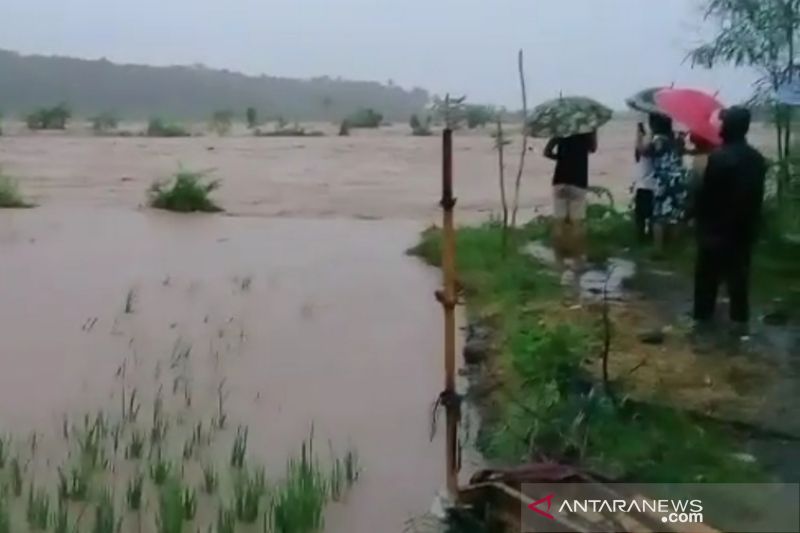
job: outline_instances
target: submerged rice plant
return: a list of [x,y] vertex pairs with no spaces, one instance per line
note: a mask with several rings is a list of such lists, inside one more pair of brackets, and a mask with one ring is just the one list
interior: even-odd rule
[[11,533],[11,522],[7,499],[4,495],[0,495],[0,533]]
[[130,441],[126,451],[126,455],[128,459],[137,460],[141,458],[144,446],[144,437],[141,432],[134,430],[131,434]]
[[231,455],[231,466],[240,469],[244,466],[244,462],[246,453],[249,428],[245,427],[239,426],[234,440]]
[[68,506],[66,500],[59,498],[58,501],[58,506],[54,516],[54,533],[69,533],[69,529],[68,518],[69,520]]
[[106,491],[104,491],[101,496],[99,501],[95,509],[95,519],[92,531],[95,533],[115,533],[116,529],[116,525],[114,505],[110,494]]
[[73,467],[70,472],[69,479],[64,473],[62,469],[58,468],[58,474],[59,480],[58,491],[59,499],[77,501],[85,501],[88,493],[90,474],[83,468]]
[[137,511],[141,508],[143,485],[144,477],[141,473],[137,473],[129,480],[126,492],[126,499],[130,510]]
[[16,456],[15,458],[11,460],[10,466],[11,470],[11,482],[12,494],[16,497],[20,497],[22,494],[22,489],[23,483],[21,469],[19,460]]
[[163,458],[162,454],[159,450],[156,460],[150,465],[150,475],[155,485],[160,486],[165,483],[171,471],[172,467],[171,463]]
[[235,477],[234,484],[234,509],[238,520],[244,523],[251,524],[256,522],[259,516],[259,511],[262,498],[266,492],[266,484],[264,470],[260,469],[254,472],[242,471]]
[[357,481],[359,474],[358,455],[354,449],[348,449],[343,458],[335,457],[332,452],[333,462],[329,480],[330,496],[333,501],[340,501],[344,491],[350,488]]
[[6,437],[0,436],[0,469],[4,469],[8,458],[8,454],[10,450],[10,438]]
[[197,498],[195,490],[190,488],[184,488],[181,493],[181,504],[183,512],[183,518],[187,521],[192,521],[195,517],[197,510]]
[[26,513],[27,522],[32,529],[43,531],[47,529],[49,523],[50,511],[50,502],[49,497],[46,491],[42,489],[35,489],[32,485],[29,489]]
[[161,489],[159,497],[159,513],[157,521],[158,533],[182,533],[184,521],[184,510],[182,502],[182,496],[180,484],[175,479],[170,479]]
[[218,212],[223,210],[209,197],[211,193],[220,187],[220,180],[206,180],[206,173],[180,170],[170,180],[154,182],[148,193],[149,205],[154,208],[178,212]]
[[223,506],[219,507],[217,517],[217,526],[216,533],[234,533],[236,524],[236,516],[234,511]]
[[215,493],[217,489],[218,483],[218,477],[215,469],[213,465],[209,463],[203,466],[203,490],[206,494],[210,495]]
[[313,454],[313,435],[309,440],[302,443],[300,458],[291,458],[288,464],[286,478],[281,486],[277,487],[273,502],[273,523],[276,533],[313,533],[321,530],[324,524],[323,513],[328,497],[328,482]]

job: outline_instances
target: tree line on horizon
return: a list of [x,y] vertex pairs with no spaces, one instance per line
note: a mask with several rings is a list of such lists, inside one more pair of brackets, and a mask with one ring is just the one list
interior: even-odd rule
[[111,111],[122,117],[145,119],[154,116],[164,116],[178,120],[207,119],[210,109],[239,109],[246,105],[257,109],[261,117],[289,117],[293,120],[322,120],[339,121],[362,109],[375,109],[387,120],[404,120],[429,105],[430,95],[425,89],[416,88],[408,90],[398,86],[369,81],[354,81],[324,77],[309,79],[296,79],[267,76],[250,76],[226,70],[216,70],[200,66],[181,66],[159,67],[113,63],[105,59],[91,60],[55,56],[23,55],[12,51],[0,50],[0,107],[6,117],[16,116],[24,119],[31,111],[64,102],[77,115],[92,116]]

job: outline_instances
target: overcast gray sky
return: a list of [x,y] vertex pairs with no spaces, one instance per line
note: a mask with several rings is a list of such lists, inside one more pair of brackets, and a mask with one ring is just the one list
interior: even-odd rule
[[420,86],[436,93],[467,93],[471,101],[482,101],[519,107],[516,71],[516,49],[524,48],[532,103],[559,93],[591,95],[619,108],[626,95],[646,86],[675,83],[717,90],[731,102],[748,96],[752,76],[744,71],[722,70],[710,72],[692,69],[682,61],[688,49],[701,37],[704,29],[697,0],[21,0],[0,0],[0,47],[28,53],[46,53],[160,65],[198,63],[251,73],[298,77],[326,75],[385,81],[390,79],[403,86]]

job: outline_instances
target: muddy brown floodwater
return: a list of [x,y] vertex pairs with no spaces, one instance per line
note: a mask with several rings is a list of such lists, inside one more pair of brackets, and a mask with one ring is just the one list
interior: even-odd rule
[[323,221],[191,216],[103,209],[41,209],[0,213],[0,303],[0,336],[4,340],[0,377],[0,413],[5,431],[19,432],[58,427],[63,414],[74,416],[102,408],[114,413],[119,401],[115,371],[129,357],[128,381],[137,383],[144,403],[154,391],[153,363],[168,357],[176,341],[192,347],[191,379],[194,410],[211,415],[216,411],[217,387],[224,378],[227,392],[226,409],[233,421],[250,425],[249,450],[277,475],[313,424],[317,441],[326,449],[328,438],[336,448],[350,444],[357,449],[364,472],[345,506],[333,506],[328,513],[328,531],[363,533],[402,531],[405,519],[426,512],[443,479],[443,444],[429,439],[429,406],[441,387],[441,311],[431,295],[439,283],[438,272],[401,253],[415,241],[420,224],[408,222],[376,223],[348,220]]

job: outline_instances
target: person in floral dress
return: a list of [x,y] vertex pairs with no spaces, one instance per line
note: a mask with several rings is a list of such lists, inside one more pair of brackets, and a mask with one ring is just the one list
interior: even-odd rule
[[653,137],[641,152],[643,156],[649,159],[652,173],[652,180],[655,186],[653,204],[653,237],[657,251],[662,252],[666,240],[685,219],[688,194],[686,169],[683,164],[683,146],[674,133],[671,120],[663,115],[651,114],[648,121]]

